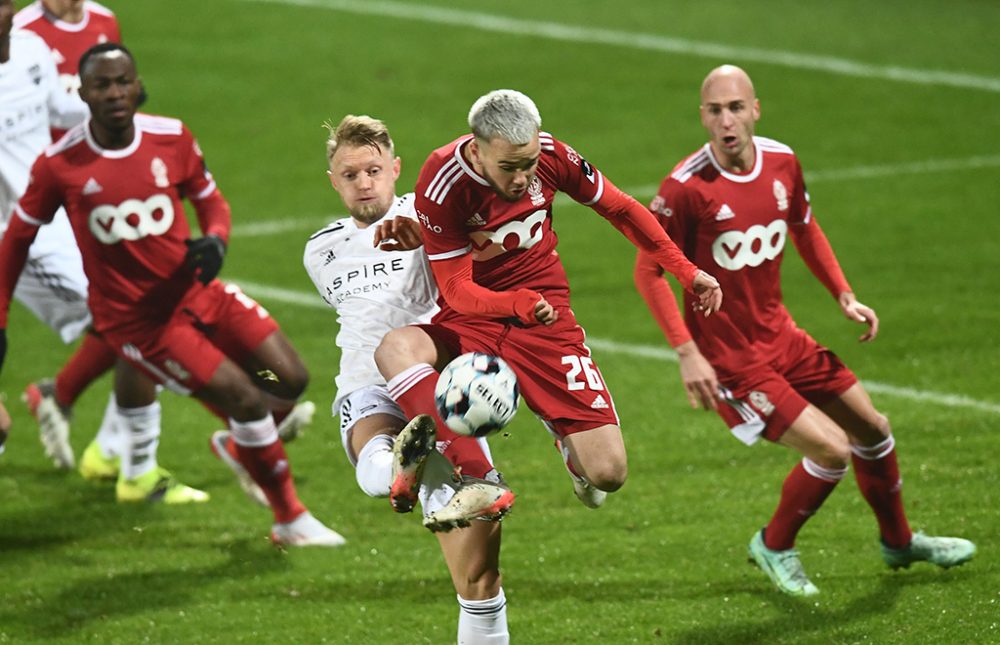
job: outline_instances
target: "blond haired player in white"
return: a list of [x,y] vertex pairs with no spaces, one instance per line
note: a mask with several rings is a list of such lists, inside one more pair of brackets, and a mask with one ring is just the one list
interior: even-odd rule
[[[375,247],[376,231],[399,237],[419,236],[419,227],[385,222],[398,217],[415,221],[414,194],[395,197],[395,184],[401,167],[386,125],[372,117],[348,115],[333,129],[327,143],[330,179],[350,214],[315,233],[306,244],[303,263],[323,299],[337,311],[339,327],[336,341],[342,352],[333,413],[339,415],[343,445],[362,490],[371,497],[390,497],[397,511],[410,511],[405,492],[394,488],[409,481],[418,486],[426,525],[437,534],[459,598],[458,643],[505,643],[509,641],[499,565],[500,523],[472,519],[503,514],[514,499],[493,468],[486,441],[437,433],[431,418],[419,415],[411,423],[390,396],[374,361],[374,351],[385,333],[395,328],[428,322],[437,311],[438,294],[424,250],[392,251],[393,243]],[[461,473],[483,478],[456,477],[453,462],[461,467]],[[411,459],[413,452],[426,454],[426,462]]]

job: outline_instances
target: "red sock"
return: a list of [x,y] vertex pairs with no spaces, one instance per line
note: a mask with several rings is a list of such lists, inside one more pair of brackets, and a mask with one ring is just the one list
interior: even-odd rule
[[82,343],[56,376],[55,381],[55,399],[60,406],[71,407],[82,392],[94,381],[110,369],[116,361],[116,354],[112,347],[100,336],[89,331],[84,336]]
[[[785,550],[793,548],[797,533],[809,518],[818,510],[837,484],[837,480],[822,479],[807,472],[803,460],[794,467],[784,482],[779,504],[764,533],[765,547],[774,550]],[[845,471],[839,471],[841,478]]]
[[891,448],[889,452],[876,459],[867,459],[852,453],[852,461],[856,478],[860,491],[876,515],[882,539],[887,546],[898,548],[905,547],[910,543],[912,535],[903,506],[901,491],[902,482],[899,472],[895,450]]
[[230,436],[226,448],[247,470],[253,479],[262,489],[269,502],[277,523],[288,523],[307,510],[297,496],[284,446],[279,439],[268,445],[256,447],[238,445]]
[[437,441],[449,442],[443,453],[465,475],[482,478],[493,469],[493,465],[487,459],[475,438],[458,435],[449,429],[438,413],[435,402],[434,391],[439,373],[427,364],[419,364],[408,369],[390,380],[388,387],[391,395],[410,419],[421,414],[432,415],[437,427]]

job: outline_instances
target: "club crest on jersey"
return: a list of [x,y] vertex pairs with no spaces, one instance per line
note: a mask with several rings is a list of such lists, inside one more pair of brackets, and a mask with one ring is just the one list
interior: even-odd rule
[[532,180],[527,189],[531,202],[533,206],[539,206],[545,203],[545,198],[542,189],[541,183],[537,176],[532,179]]
[[32,80],[35,85],[40,85],[42,79],[42,75],[41,66],[36,64],[29,67],[28,72]]
[[789,209],[788,198],[788,193],[786,188],[780,180],[775,179],[773,185],[773,191],[777,204],[778,211],[785,211]]
[[155,185],[160,188],[166,188],[170,186],[167,167],[164,161],[158,157],[154,157],[151,163],[150,169],[153,176]]
[[751,404],[765,416],[769,416],[775,409],[773,404],[769,400],[765,393],[758,391],[750,391],[748,398]]
[[672,217],[672,209],[666,206],[666,200],[661,195],[657,195],[652,200],[649,207],[652,212],[660,214],[666,217]]

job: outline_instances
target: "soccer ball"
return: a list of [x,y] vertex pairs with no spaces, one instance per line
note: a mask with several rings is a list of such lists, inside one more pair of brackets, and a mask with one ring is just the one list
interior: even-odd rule
[[440,374],[435,390],[436,405],[442,418],[450,429],[459,435],[482,437],[501,429],[509,423],[518,408],[519,394],[516,376],[507,363],[498,357],[475,352],[463,354],[451,361]]

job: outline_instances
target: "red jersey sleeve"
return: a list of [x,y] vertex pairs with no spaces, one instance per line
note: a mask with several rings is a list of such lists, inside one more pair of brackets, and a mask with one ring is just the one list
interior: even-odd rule
[[182,161],[184,169],[184,177],[181,183],[181,190],[194,207],[204,235],[217,235],[227,243],[231,227],[231,208],[218,188],[212,175],[208,170],[201,150],[190,131],[185,127],[182,132],[181,146],[183,151]]
[[794,157],[794,191],[790,201],[789,230],[791,238],[803,260],[810,270],[832,295],[836,300],[843,293],[852,291],[827,238],[812,213],[808,192],[806,188],[800,163]]
[[56,212],[63,204],[63,193],[61,185],[52,171],[50,158],[44,152],[35,161],[30,171],[28,187],[15,208],[16,213],[30,223],[39,225],[51,222]]
[[[634,271],[634,279],[636,287],[671,346],[677,347],[691,340],[691,335],[684,321],[675,296],[669,285],[663,278],[663,270],[652,256],[641,249],[637,255]],[[686,203],[683,190],[677,182],[668,177],[662,183],[659,191],[650,204],[649,210],[662,229],[669,233],[672,239],[683,239],[683,230],[680,224],[685,214],[681,204]]]
[[612,224],[638,248],[653,257],[661,266],[674,275],[687,290],[691,290],[699,269],[687,259],[667,235],[648,210],[605,178],[601,172],[584,159],[569,146],[553,140],[556,156],[560,161],[560,189],[582,204],[590,206]]

